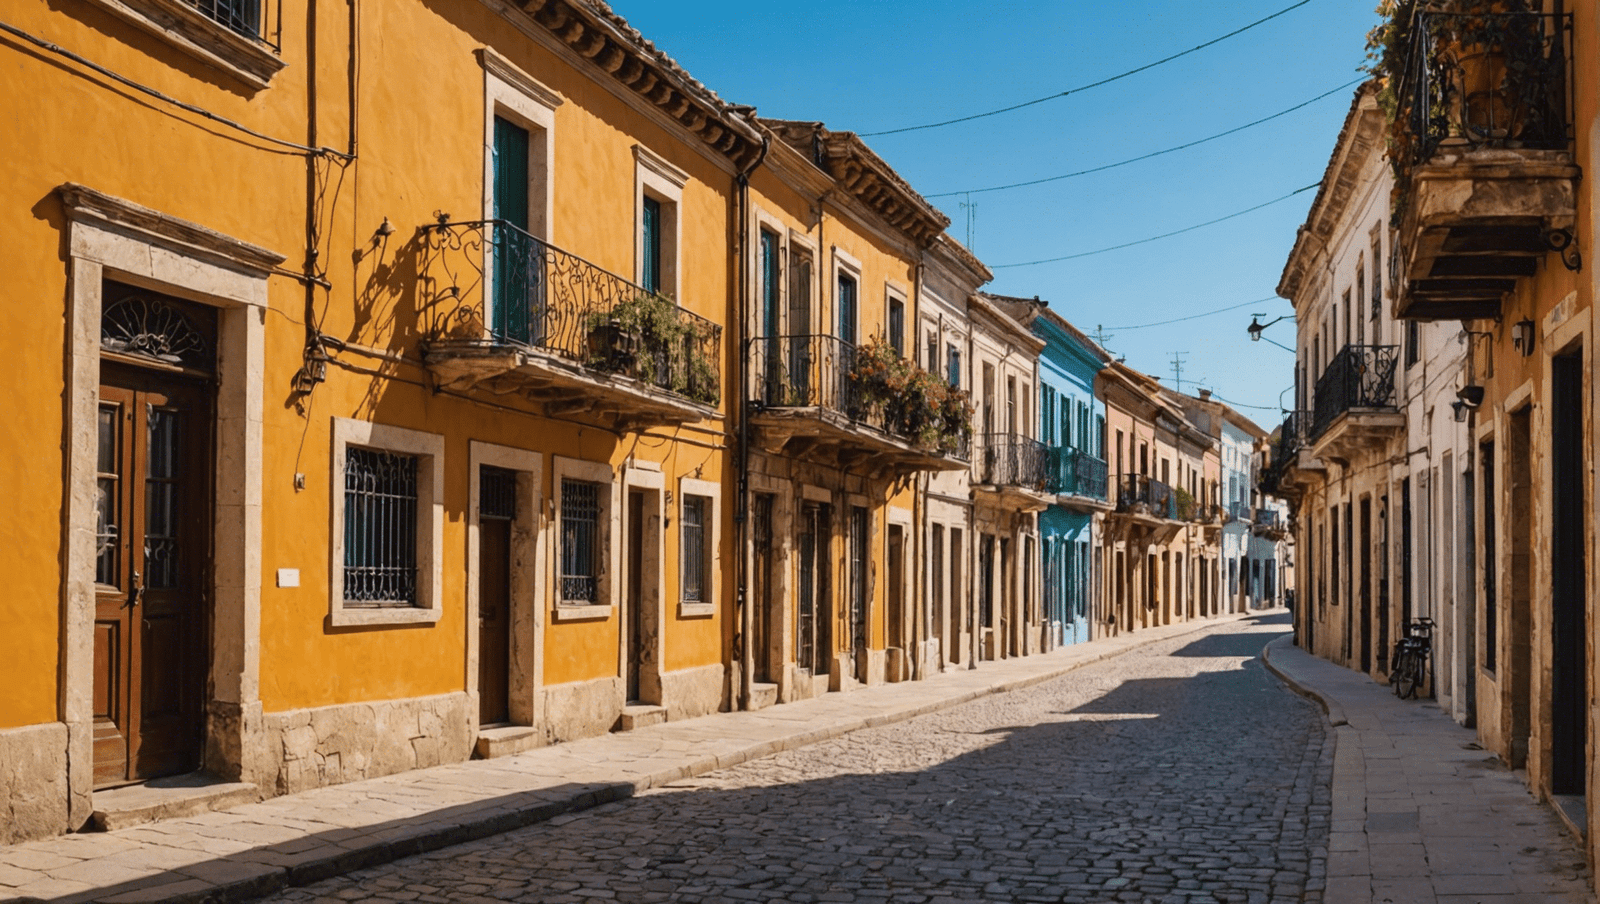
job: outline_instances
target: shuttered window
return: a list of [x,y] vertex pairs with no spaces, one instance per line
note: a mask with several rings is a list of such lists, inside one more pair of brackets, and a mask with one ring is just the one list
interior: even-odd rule
[[651,292],[660,293],[662,288],[662,230],[663,226],[662,203],[657,199],[646,196],[643,201],[641,232],[641,250],[642,256],[641,279],[643,288]]

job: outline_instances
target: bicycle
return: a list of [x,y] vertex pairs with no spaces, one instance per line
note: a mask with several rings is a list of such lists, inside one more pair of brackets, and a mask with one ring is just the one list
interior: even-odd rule
[[1393,665],[1388,677],[1395,695],[1401,699],[1414,698],[1418,690],[1426,681],[1428,660],[1431,650],[1432,634],[1435,624],[1431,618],[1421,617],[1407,623],[1404,636],[1395,642]]

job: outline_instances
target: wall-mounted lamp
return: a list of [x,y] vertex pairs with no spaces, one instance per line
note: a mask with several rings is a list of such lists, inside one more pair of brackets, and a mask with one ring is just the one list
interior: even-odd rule
[[1482,404],[1485,393],[1484,387],[1475,384],[1464,386],[1458,389],[1457,394],[1459,401],[1468,409],[1476,409]]
[[1532,356],[1534,341],[1534,321],[1525,319],[1512,324],[1511,333],[1514,347],[1524,357]]
[[1459,423],[1466,421],[1469,413],[1472,409],[1465,401],[1459,399],[1451,403],[1454,415],[1454,420]]
[[[1289,315],[1281,316],[1265,324],[1260,323],[1258,319],[1263,314],[1252,314],[1252,321],[1247,328],[1251,341],[1261,341],[1264,330],[1274,324],[1284,319]],[[1295,350],[1269,339],[1266,341],[1292,352]]]

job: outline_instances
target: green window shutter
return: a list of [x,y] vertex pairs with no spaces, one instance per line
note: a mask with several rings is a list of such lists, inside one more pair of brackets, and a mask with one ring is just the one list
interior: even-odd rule
[[643,287],[648,291],[657,293],[661,292],[661,202],[653,198],[645,197],[643,203],[641,230],[642,234],[642,256],[641,276]]
[[493,203],[492,218],[498,221],[491,239],[494,252],[490,323],[495,336],[500,339],[527,342],[534,340],[533,317],[530,306],[537,293],[541,270],[536,264],[534,247],[526,231],[529,224],[529,132],[504,118],[495,117],[492,153]]
[[494,175],[493,218],[505,221],[523,230],[527,230],[529,225],[529,131],[497,116],[494,123],[493,171]]
[[769,337],[776,337],[780,331],[779,314],[779,259],[778,236],[762,229],[761,234],[763,313],[762,332]]

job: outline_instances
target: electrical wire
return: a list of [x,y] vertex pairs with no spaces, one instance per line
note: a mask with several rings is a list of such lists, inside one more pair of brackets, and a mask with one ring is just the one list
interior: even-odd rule
[[1216,38],[1169,56],[1130,70],[1090,83],[1047,96],[998,109],[942,121],[873,132],[860,132],[860,137],[871,137],[898,134],[941,127],[993,116],[1025,108],[1108,84],[1178,59],[1243,33],[1307,4],[1312,0],[1301,0],[1270,15]]
[[1049,183],[1117,168],[1190,148],[1249,129],[1289,114],[1366,81],[1367,77],[1363,76],[1294,106],[1257,120],[1207,137],[1124,160],[1069,173],[1026,181],[974,189],[928,194],[926,198],[937,198],[994,192]]
[[318,156],[328,156],[349,160],[354,158],[326,147],[315,148],[270,136],[192,104],[179,100],[133,80],[75,53],[4,22],[0,22],[1,31],[53,54],[66,58],[124,86],[211,121],[236,130],[259,140],[298,152]]
[[1219,309],[1164,321],[1139,325],[1127,326],[1105,327],[1106,331],[1118,331],[1148,328],[1188,321],[1231,311],[1250,306],[1278,300],[1278,296],[1274,295],[1263,298],[1245,302]]
[[988,265],[990,270],[1023,267],[1076,259],[1122,249],[1148,243],[1182,234],[1232,219],[1286,200],[1320,186],[1320,181],[1295,190],[1272,200],[1204,222],[1166,233],[1099,249],[1053,258],[1007,264]]

